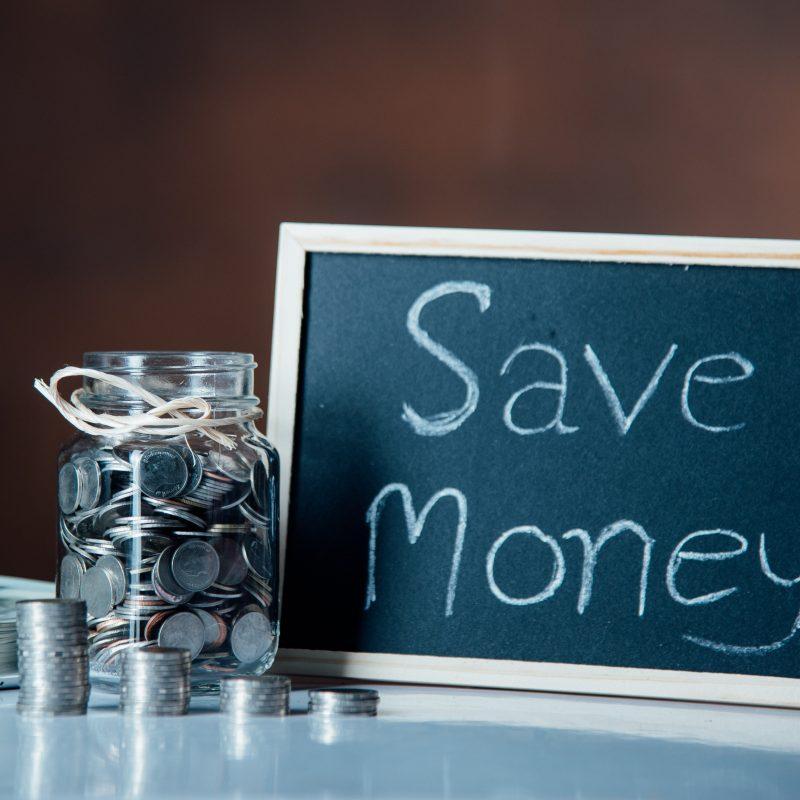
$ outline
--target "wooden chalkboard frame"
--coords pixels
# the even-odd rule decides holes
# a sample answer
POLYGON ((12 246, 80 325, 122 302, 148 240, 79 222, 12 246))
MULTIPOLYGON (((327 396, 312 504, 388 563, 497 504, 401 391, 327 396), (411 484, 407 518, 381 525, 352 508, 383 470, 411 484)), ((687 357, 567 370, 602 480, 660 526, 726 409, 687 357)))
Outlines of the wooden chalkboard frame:
MULTIPOLYGON (((280 230, 271 357, 267 434, 281 455, 283 481, 280 488, 281 588, 284 578, 299 370, 300 366, 306 264, 309 252, 543 259, 699 265, 800 268, 800 241, 776 240, 426 228, 283 223, 280 230)), ((374 680, 519 689, 776 706, 800 708, 800 680, 761 676, 450 657, 281 649, 276 668, 288 673, 374 680)))

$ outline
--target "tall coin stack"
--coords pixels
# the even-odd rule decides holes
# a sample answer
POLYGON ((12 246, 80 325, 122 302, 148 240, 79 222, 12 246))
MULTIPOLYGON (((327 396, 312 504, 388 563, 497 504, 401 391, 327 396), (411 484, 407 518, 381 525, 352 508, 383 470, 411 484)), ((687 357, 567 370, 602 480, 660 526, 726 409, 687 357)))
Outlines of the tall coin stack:
POLYGON ((17 672, 17 644, 16 621, 15 613, 13 610, 9 613, 0 609, 0 676, 17 672))
POLYGON ((309 704, 308 709, 310 713, 321 715, 376 716, 379 699, 379 694, 376 690, 364 689, 333 688, 329 689, 309 690, 309 704))
POLYGON ((190 680, 191 652, 183 649, 149 646, 141 648, 126 650, 122 659, 120 709, 128 714, 166 716, 182 715, 187 713, 191 691, 190 680))
POLYGON ((83 601, 73 600, 42 599, 17 602, 17 640, 20 681, 17 709, 19 713, 28 716, 82 715, 86 713, 89 694, 86 605, 83 601))
POLYGON ((220 710, 228 714, 237 716, 260 715, 284 716, 288 713, 291 685, 289 678, 277 675, 265 675, 263 676, 239 676, 223 677, 220 682, 220 710))

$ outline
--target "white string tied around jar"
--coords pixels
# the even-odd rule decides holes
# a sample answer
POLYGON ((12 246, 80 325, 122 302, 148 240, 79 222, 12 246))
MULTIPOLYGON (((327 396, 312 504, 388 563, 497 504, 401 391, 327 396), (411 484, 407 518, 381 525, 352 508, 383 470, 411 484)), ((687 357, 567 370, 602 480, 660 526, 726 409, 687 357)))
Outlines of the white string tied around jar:
POLYGON ((256 419, 264 414, 259 407, 244 409, 235 416, 213 418, 211 404, 202 397, 192 396, 167 401, 137 384, 120 377, 94 369, 67 366, 53 373, 48 383, 38 378, 34 382, 34 387, 77 429, 91 435, 120 436, 135 433, 173 437, 193 431, 198 431, 227 449, 234 449, 235 439, 215 429, 256 419), (87 392, 84 388, 75 389, 68 400, 60 394, 58 382, 71 377, 87 377, 107 383, 140 398, 151 407, 147 412, 135 414, 97 413, 83 403, 82 398, 87 392), (195 416, 183 413, 191 410, 199 414, 195 416))

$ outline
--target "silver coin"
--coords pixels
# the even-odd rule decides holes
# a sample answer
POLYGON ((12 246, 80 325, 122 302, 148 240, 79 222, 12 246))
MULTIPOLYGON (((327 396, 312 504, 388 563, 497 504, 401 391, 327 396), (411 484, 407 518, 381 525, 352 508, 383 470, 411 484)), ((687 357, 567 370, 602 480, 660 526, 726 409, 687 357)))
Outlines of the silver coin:
POLYGON ((249 481, 250 477, 250 468, 246 461, 234 452, 227 452, 220 450, 210 451, 208 456, 212 466, 225 476, 237 482, 243 483, 249 481))
POLYGON ((140 483, 142 491, 149 496, 162 499, 176 497, 182 492, 188 481, 189 473, 186 463, 179 452, 173 447, 151 447, 142 454, 140 461, 140 483))
POLYGON ((176 648, 189 650, 192 659, 199 655, 203 648, 205 640, 205 630, 203 622, 197 615, 189 611, 179 611, 169 616, 162 624, 158 633, 158 645, 163 648, 176 648))
POLYGON ((176 606, 188 602, 191 598, 194 592, 187 592, 177 582, 172 574, 170 563, 172 555, 177 548, 172 546, 162 551, 159 555, 153 567, 151 581, 154 590, 158 596, 166 602, 176 606))
POLYGON ((233 627, 230 636, 230 646, 235 657, 241 662, 246 664, 254 662, 266 655, 272 645, 273 637, 270 622, 266 615, 258 611, 249 611, 238 618, 233 627))
POLYGON ((318 715, 376 716, 379 699, 378 691, 365 689, 334 688, 330 689, 309 690, 309 712, 318 715))
POLYGON ((221 692, 229 695, 254 696, 262 697, 275 696, 281 697, 291 692, 291 681, 288 677, 280 675, 244 675, 240 676, 225 676, 220 679, 220 688, 221 692))
POLYGON ((220 621, 211 614, 201 608, 193 607, 193 611, 200 619, 204 627, 204 643, 203 648, 204 650, 220 643, 219 641, 223 633, 220 621))
POLYGON ((379 699, 379 694, 376 690, 368 689, 335 687, 337 688, 313 689, 309 690, 309 700, 314 703, 351 704, 363 703, 372 704, 376 703, 379 699))
POLYGON ((271 551, 268 544, 263 540, 257 536, 251 534, 246 536, 242 544, 242 551, 248 566, 256 575, 265 580, 271 579, 272 567, 271 551))
POLYGON ((213 584, 217 578, 220 566, 219 556, 214 548, 206 542, 201 540, 189 540, 177 547, 172 555, 170 564, 173 577, 184 590, 194 592, 204 590, 213 584))
POLYGON ((111 577, 114 594, 114 605, 118 605, 124 599, 128 583, 126 570, 122 563, 116 556, 109 555, 99 557, 95 565, 107 571, 111 577))
POLYGON ((59 469, 58 484, 58 500, 61 511, 65 514, 73 514, 79 507, 81 492, 81 476, 76 466, 71 462, 67 462, 59 469))
POLYGON ((126 664, 131 665, 159 663, 172 663, 188 667, 191 660, 189 653, 181 648, 165 648, 160 646, 148 645, 148 646, 129 651, 126 655, 124 660, 126 664))
POLYGON ((95 566, 86 570, 81 581, 80 597, 86 602, 86 608, 90 617, 99 618, 107 615, 114 606, 114 591, 111 577, 107 571, 99 567, 95 566))
POLYGON ((268 500, 268 471, 265 456, 255 462, 251 471, 250 479, 252 494, 259 508, 266 511, 268 500))
POLYGON ((82 577, 86 570, 85 562, 78 556, 72 553, 68 553, 62 558, 59 570, 59 597, 66 599, 78 599, 80 596, 80 587, 82 577))
POLYGON ((80 475, 81 479, 79 502, 80 508, 86 510, 94 508, 99 502, 101 494, 101 473, 99 465, 94 459, 87 456, 83 456, 75 459, 75 465, 80 475))
POLYGON ((284 715, 288 713, 291 687, 287 678, 273 679, 277 676, 227 676, 220 680, 220 710, 229 714, 242 715, 284 715))
POLYGON ((174 449, 180 453, 186 464, 188 472, 188 476, 186 484, 183 488, 181 494, 184 495, 191 494, 197 489, 203 478, 204 460, 202 456, 184 445, 173 445, 174 449))
POLYGON ((217 583, 226 586, 231 587, 239 585, 247 576, 248 567, 243 555, 241 546, 234 540, 225 538, 215 542, 214 546, 219 556, 220 566, 217 583))

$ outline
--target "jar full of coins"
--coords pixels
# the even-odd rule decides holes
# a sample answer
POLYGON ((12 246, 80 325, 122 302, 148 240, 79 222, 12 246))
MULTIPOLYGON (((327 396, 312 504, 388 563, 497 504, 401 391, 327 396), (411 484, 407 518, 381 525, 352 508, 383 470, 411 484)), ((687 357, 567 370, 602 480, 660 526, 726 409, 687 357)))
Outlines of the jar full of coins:
POLYGON ((214 691, 222 675, 260 675, 271 665, 277 648, 279 627, 278 544, 279 455, 253 423, 261 413, 253 389, 254 358, 248 354, 222 352, 95 352, 85 354, 83 368, 60 369, 47 385, 37 380, 37 387, 81 433, 60 452, 58 463, 58 596, 85 600, 89 616, 89 655, 92 684, 117 691, 123 652, 149 645, 184 648, 191 653, 193 692, 214 691), (77 375, 84 383, 68 400, 59 393, 58 381, 77 375))

